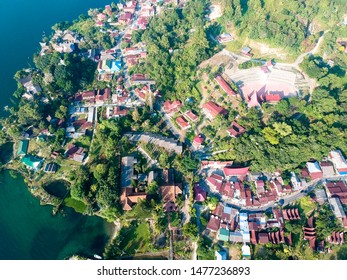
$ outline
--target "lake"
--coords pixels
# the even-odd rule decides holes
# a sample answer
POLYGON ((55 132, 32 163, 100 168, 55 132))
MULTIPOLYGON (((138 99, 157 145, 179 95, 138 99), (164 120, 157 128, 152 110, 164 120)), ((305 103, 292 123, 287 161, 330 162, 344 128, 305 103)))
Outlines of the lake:
MULTIPOLYGON (((95 254, 101 254, 113 231, 113 226, 100 218, 81 215, 68 208, 55 216, 52 216, 52 206, 41 206, 38 199, 34 198, 27 189, 22 177, 12 178, 8 171, 0 173, 0 259, 63 259, 74 254, 80 254, 88 256, 95 254)), ((51 32, 51 26, 58 22, 75 19, 82 13, 86 14, 89 9, 101 7, 111 2, 104 0, 29 0, 0 0, 0 31, 1 37, 0 52, 1 56, 0 65, 0 116, 4 116, 3 106, 10 104, 9 100, 16 87, 16 81, 12 79, 16 71, 33 65, 32 56, 39 48, 39 43, 44 31, 48 36, 51 32)))

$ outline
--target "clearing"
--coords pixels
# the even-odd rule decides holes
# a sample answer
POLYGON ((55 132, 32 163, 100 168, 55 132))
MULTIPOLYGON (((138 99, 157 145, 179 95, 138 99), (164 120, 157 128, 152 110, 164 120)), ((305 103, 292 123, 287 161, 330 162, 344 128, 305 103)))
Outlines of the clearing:
POLYGON ((209 18, 210 20, 214 20, 222 16, 222 9, 220 4, 215 4, 210 6, 210 11, 209 18))

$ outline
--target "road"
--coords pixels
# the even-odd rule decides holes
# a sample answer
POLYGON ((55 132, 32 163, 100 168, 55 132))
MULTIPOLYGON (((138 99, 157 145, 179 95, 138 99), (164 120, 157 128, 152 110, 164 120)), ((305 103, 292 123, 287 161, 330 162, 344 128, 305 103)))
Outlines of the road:
POLYGON ((158 101, 154 103, 154 106, 155 110, 159 111, 163 119, 165 124, 169 127, 169 129, 173 134, 175 138, 177 138, 181 139, 183 135, 183 133, 178 130, 175 126, 171 120, 171 119, 168 115, 164 110, 160 101, 158 101))
MULTIPOLYGON (((122 49, 120 47, 121 42, 122 44, 122 40, 127 32, 132 29, 137 22, 138 18, 139 9, 137 8, 131 21, 127 26, 122 32, 117 41, 117 43, 112 49, 115 51, 120 48, 122 56, 124 59, 124 54, 122 49)), ((130 79, 128 73, 128 69, 127 65, 124 65, 123 69, 124 71, 124 80, 125 80, 124 84, 126 88, 130 88, 131 84, 130 83, 130 79)))

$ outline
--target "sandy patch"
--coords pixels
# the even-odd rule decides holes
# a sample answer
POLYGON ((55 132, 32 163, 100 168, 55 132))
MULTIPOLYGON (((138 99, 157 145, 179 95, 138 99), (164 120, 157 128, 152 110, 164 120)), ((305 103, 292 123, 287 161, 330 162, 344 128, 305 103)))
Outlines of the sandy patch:
POLYGON ((221 5, 217 4, 213 5, 210 6, 210 11, 209 18, 210 20, 214 20, 222 16, 222 10, 221 5))

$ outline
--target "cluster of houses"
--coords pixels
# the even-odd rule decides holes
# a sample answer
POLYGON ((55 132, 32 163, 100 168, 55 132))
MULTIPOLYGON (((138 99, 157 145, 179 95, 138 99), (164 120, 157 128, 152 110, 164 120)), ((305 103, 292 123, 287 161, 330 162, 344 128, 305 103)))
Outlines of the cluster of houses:
POLYGON ((292 245, 292 237, 291 233, 285 232, 284 227, 285 219, 281 209, 276 208, 272 209, 273 214, 273 218, 268 218, 264 212, 252 213, 240 212, 236 209, 226 205, 219 203, 215 209, 211 213, 209 221, 206 227, 206 231, 205 233, 219 241, 235 243, 243 243, 244 247, 242 248, 243 256, 248 258, 250 255, 250 244, 265 244, 269 243, 276 244, 284 243, 288 245, 292 245))
POLYGON ((79 34, 70 30, 66 30, 64 31, 60 30, 56 30, 49 44, 45 43, 40 43, 41 47, 40 55, 42 56, 49 53, 53 51, 56 51, 60 53, 70 53, 74 52, 78 50, 78 45, 82 42, 84 41, 83 37, 79 34))
MULTIPOLYGON (((157 171, 151 171, 148 175, 144 174, 137 174, 133 166, 137 163, 136 157, 131 156, 122 157, 121 164, 121 192, 120 201, 124 211, 130 211, 141 200, 145 200, 148 196, 145 190, 146 186, 151 184, 159 176, 157 171), (142 188, 139 188, 141 181, 146 183, 142 184, 142 188)), ((163 204, 164 212, 170 212, 177 211, 177 207, 175 203, 178 195, 182 194, 182 188, 181 184, 175 182, 175 175, 173 169, 166 169, 159 173, 163 176, 160 181, 159 192, 163 204)))
MULTIPOLYGON (((272 208, 272 215, 267 215, 263 212, 249 213, 243 212, 229 206, 219 203, 215 209, 211 212, 208 224, 207 223, 205 234, 218 241, 234 243, 243 243, 242 252, 243 257, 250 257, 250 244, 260 244, 264 245, 269 243, 276 244, 285 244, 292 247, 293 241, 292 233, 285 231, 284 227, 286 222, 302 220, 298 208, 290 208, 284 209, 276 208, 272 208)), ((316 229, 314 225, 314 216, 307 218, 307 223, 303 228, 303 238, 308 241, 310 248, 315 251, 321 252, 325 252, 325 241, 331 244, 337 245, 344 244, 344 232, 334 232, 324 240, 317 242, 316 229)))
POLYGON ((124 54, 125 59, 126 63, 129 68, 140 63, 141 59, 145 59, 147 56, 146 48, 142 43, 142 46, 138 46, 127 48, 125 49, 124 54))
POLYGON ((40 92, 42 92, 42 89, 40 85, 35 83, 33 80, 31 75, 30 74, 20 79, 19 80, 19 81, 23 86, 26 90, 26 92, 21 96, 24 98, 30 100, 30 99, 34 99, 36 95, 40 92))
MULTIPOLYGON (((233 162, 205 161, 201 161, 201 166, 202 172, 206 174, 206 182, 212 192, 219 193, 225 200, 241 206, 258 207, 266 205, 274 202, 280 198, 295 191, 300 191, 308 184, 306 180, 317 180, 347 174, 347 163, 340 150, 334 150, 329 153, 329 159, 320 162, 316 161, 307 162, 306 167, 302 170, 301 179, 293 172, 291 172, 290 184, 285 184, 283 179, 279 173, 272 174, 267 177, 262 174, 251 174, 248 167, 238 167, 233 165, 233 162), (252 184, 254 187, 252 191, 252 184)), ((347 204, 347 190, 343 181, 333 182, 326 181, 327 195, 335 199, 339 199, 343 204, 347 204)))

